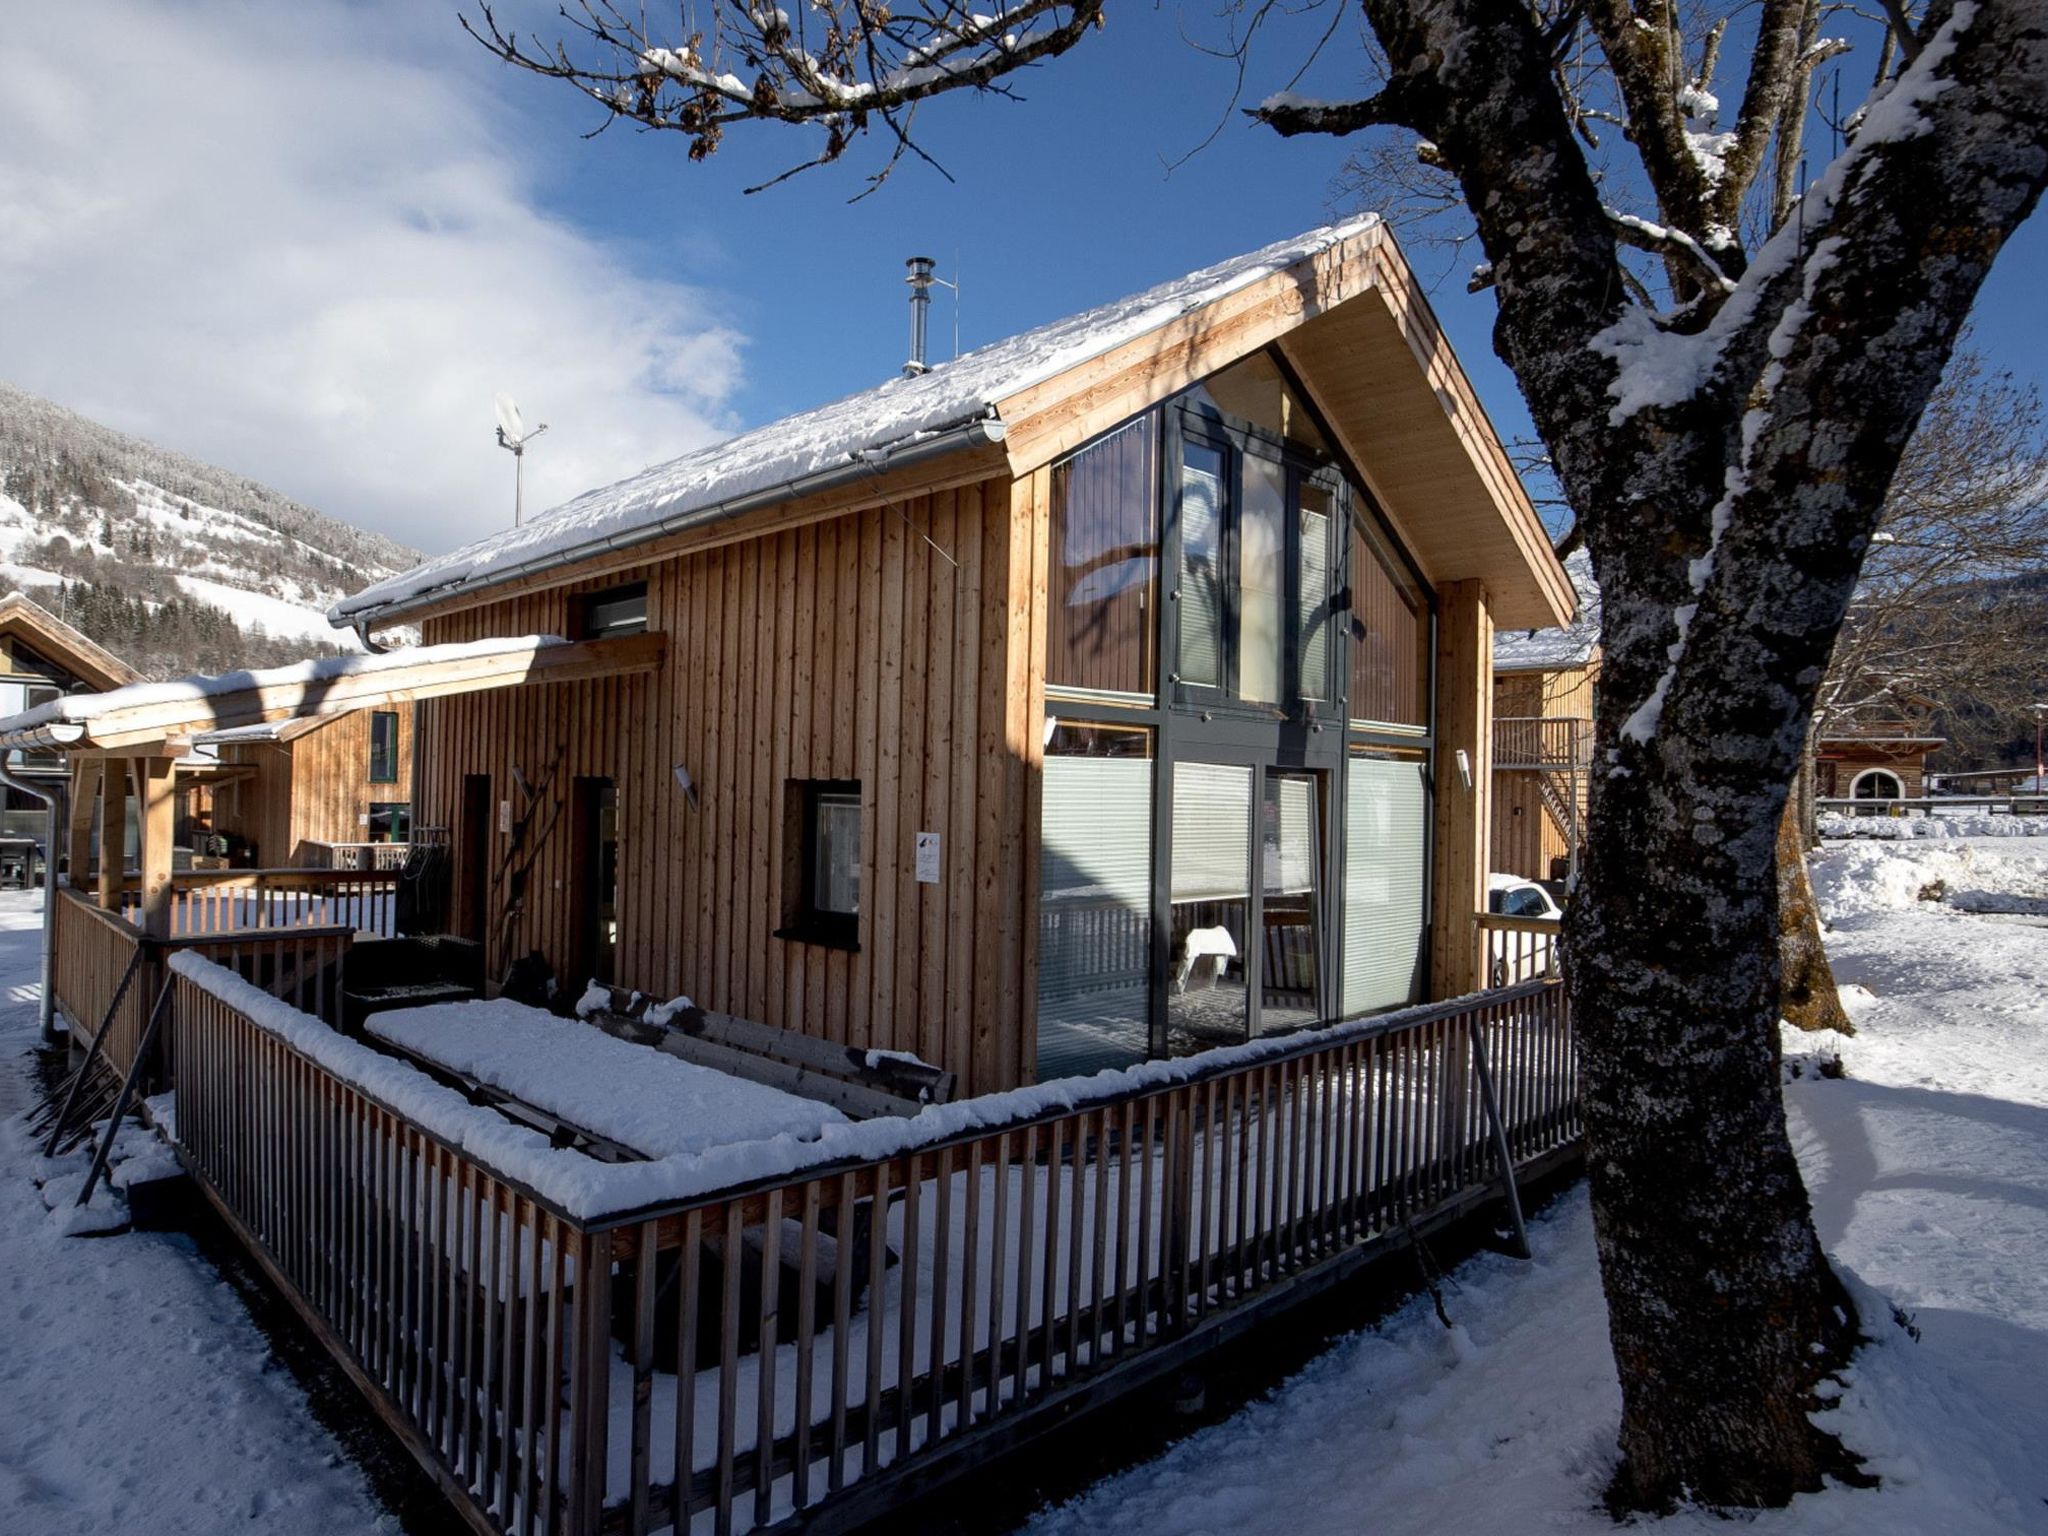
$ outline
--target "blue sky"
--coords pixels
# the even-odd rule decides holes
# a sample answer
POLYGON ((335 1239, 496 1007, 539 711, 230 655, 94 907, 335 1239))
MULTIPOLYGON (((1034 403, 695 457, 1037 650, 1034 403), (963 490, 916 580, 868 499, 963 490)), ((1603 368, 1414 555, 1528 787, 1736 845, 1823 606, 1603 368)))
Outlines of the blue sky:
MULTIPOLYGON (((489 530, 509 517, 509 463, 490 443, 490 393, 505 388, 551 430, 529 460, 529 505, 550 503, 731 431, 864 387, 896 369, 905 350, 904 256, 927 252, 964 283, 960 343, 971 347, 1326 221, 1346 144, 1277 137, 1234 118, 1191 159, 1226 110, 1234 69, 1183 44, 1182 30, 1215 37, 1209 10, 1116 4, 1107 29, 1017 84, 1022 101, 968 97, 929 104, 917 120, 920 141, 956 179, 906 161, 881 192, 849 205, 884 149, 878 140, 766 193, 742 190, 806 156, 809 138, 774 125, 738 127, 709 163, 690 164, 681 138, 615 127, 585 140, 601 116, 560 85, 513 72, 461 37, 441 0, 317 0, 285 9, 246 0, 106 0, 58 18, 25 12, 0 63, 0 294, 11 328, 0 377, 269 482, 322 508, 436 551, 489 530), (110 121, 72 61, 142 48, 163 65, 129 77, 138 97, 110 121), (106 28, 104 53, 80 29, 106 28)), ((2048 333, 2048 226, 2037 221, 2006 250, 1979 307, 1977 341, 1998 363, 2039 381, 2038 338, 2048 333)), ((1504 435, 1527 430, 1512 379, 1490 354, 1491 298, 1465 295, 1462 265, 1436 288, 1438 311, 1504 435)), ((1287 84, 1317 15, 1261 40, 1247 98, 1287 84)), ((1336 96, 1356 87, 1358 43, 1341 31, 1303 89, 1336 96)), ((943 294, 933 309, 933 355, 949 353, 954 315, 943 294)), ((503 8, 551 33, 551 4, 503 8)), ((1413 250, 1419 269, 1442 271, 1442 255, 1413 250)))

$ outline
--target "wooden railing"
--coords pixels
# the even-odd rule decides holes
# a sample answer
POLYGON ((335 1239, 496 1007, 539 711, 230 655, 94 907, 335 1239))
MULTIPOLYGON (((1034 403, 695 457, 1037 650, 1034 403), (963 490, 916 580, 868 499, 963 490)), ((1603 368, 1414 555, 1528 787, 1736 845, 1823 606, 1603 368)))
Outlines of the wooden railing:
MULTIPOLYGON (((101 1055, 115 1071, 125 1073, 133 1062, 150 1012, 165 983, 164 959, 169 954, 186 949, 221 964, 245 980, 330 1025, 340 1023, 342 977, 354 930, 345 925, 308 926, 186 935, 151 943, 132 923, 102 909, 80 893, 60 887, 53 917, 56 924, 54 966, 55 1001, 71 1027, 73 1044, 82 1051, 99 1034, 101 1055)), ((171 1082, 175 1076, 169 1049, 154 1065, 153 1082, 171 1082)))
POLYGON ((1585 768, 1590 766, 1593 740, 1592 721, 1584 717, 1496 717, 1493 723, 1493 760, 1495 768, 1585 768))
POLYGON ((314 869, 396 871, 403 867, 410 851, 410 844, 401 842, 368 842, 348 843, 307 840, 301 844, 303 867, 314 869))
POLYGON ((155 991, 152 978, 130 973, 141 969, 139 929, 69 888, 60 888, 50 919, 55 923, 53 981, 57 1005, 71 1026, 73 1043, 82 1048, 101 1026, 119 995, 118 1009, 103 1040, 103 1050, 117 1071, 125 1072, 134 1057, 155 991))
MULTIPOLYGON (((176 936, 237 932, 253 929, 342 926, 387 937, 395 936, 396 894, 400 873, 395 867, 369 870, 292 868, 263 870, 180 871, 173 876, 170 934, 176 936)), ((133 922, 140 915, 140 884, 131 876, 123 885, 122 914, 133 922)))
POLYGON ((2003 795, 1938 795, 1907 797, 1821 797, 1814 802, 1819 813, 1857 816, 2038 815, 2048 814, 2048 793, 2017 791, 2003 795))
POLYGON ((1475 915, 1478 956, 1478 975, 1485 986, 1498 988, 1539 980, 1558 980, 1561 976, 1560 923, 1554 919, 1519 918, 1484 912, 1475 915))
POLYGON ((180 974, 174 1016, 183 1063, 177 1135, 199 1183, 368 1397, 480 1530, 640 1533, 702 1517, 707 1528, 847 1529, 1081 1405, 1127 1391, 1499 1192, 1503 1155, 1523 1170, 1567 1155, 1578 1133, 1575 1058, 1563 988, 1543 982, 1109 1078, 1077 1082, 1044 1110, 943 1135, 907 1121, 895 1155, 844 1160, 602 1220, 577 1221, 180 974))

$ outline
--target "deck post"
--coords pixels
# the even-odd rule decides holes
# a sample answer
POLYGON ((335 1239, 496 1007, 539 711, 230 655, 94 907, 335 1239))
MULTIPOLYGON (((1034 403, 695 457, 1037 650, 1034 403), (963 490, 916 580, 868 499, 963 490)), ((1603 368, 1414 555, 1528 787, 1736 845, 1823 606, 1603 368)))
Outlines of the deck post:
POLYGON ((138 862, 141 872, 141 920, 139 925, 150 938, 170 937, 173 893, 172 871, 176 800, 174 760, 166 756, 136 758, 134 766, 139 805, 139 839, 138 862))
POLYGON ((1491 817, 1493 620, 1484 586, 1474 579, 1440 585, 1435 657, 1437 710, 1434 779, 1435 864, 1431 903, 1431 996, 1442 999, 1471 993, 1483 985, 1475 917, 1484 910, 1491 817))
POLYGON ((80 758, 73 761, 73 779, 67 831, 66 866, 67 879, 73 889, 83 891, 86 887, 92 852, 92 820, 100 788, 102 765, 97 759, 80 758))
POLYGON ((119 759, 106 759, 100 766, 100 809, 99 864, 97 879, 97 901, 100 908, 120 915, 125 859, 125 834, 127 783, 127 768, 119 759))

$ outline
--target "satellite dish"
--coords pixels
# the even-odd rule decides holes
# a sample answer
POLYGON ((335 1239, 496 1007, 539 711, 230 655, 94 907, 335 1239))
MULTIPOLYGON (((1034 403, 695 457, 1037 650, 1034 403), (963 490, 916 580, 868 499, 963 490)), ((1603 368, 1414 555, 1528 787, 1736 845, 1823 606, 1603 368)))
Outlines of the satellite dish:
POLYGON ((495 397, 495 406, 498 424, 506 436, 516 440, 523 436, 523 423, 517 406, 509 396, 499 392, 495 397))

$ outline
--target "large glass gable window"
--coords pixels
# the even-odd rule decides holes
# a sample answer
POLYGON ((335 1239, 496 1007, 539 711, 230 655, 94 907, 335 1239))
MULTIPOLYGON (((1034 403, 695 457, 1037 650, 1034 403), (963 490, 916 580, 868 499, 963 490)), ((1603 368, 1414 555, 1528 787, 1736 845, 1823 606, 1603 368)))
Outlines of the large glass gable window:
POLYGON ((1150 697, 1156 688, 1155 642, 1159 536, 1158 417, 1152 412, 1107 435, 1052 467, 1050 503, 1051 572, 1047 625, 1047 682, 1058 687, 1150 697))
POLYGON ((1331 581, 1338 564, 1335 530, 1338 478, 1324 456, 1321 436, 1270 360, 1255 357, 1217 376, 1185 396, 1176 492, 1178 551, 1175 588, 1178 698, 1185 703, 1237 702, 1295 714, 1300 703, 1319 704, 1329 700, 1333 650, 1331 581))

